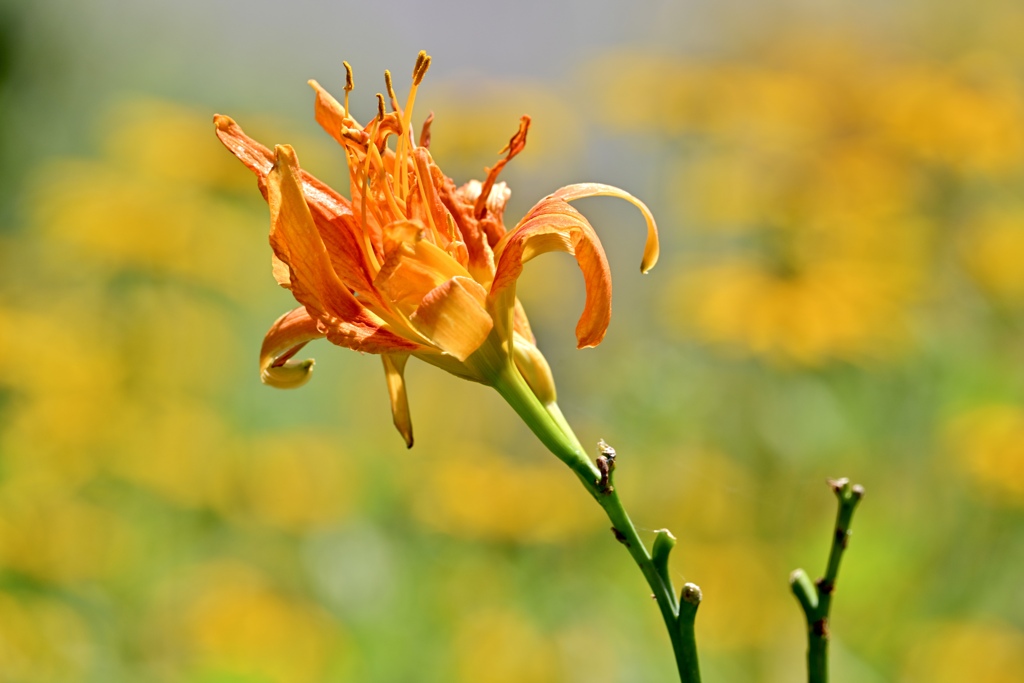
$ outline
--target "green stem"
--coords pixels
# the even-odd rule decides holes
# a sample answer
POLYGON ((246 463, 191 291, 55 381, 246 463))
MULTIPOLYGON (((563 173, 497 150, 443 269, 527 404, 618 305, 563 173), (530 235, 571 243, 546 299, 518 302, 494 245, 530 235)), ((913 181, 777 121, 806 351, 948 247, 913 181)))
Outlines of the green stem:
POLYGON ((694 583, 685 583, 683 589, 679 603, 678 626, 678 639, 673 639, 673 643, 677 664, 681 679, 685 683, 700 683, 699 661, 697 651, 694 626, 697 609, 702 599, 701 589, 694 583))
POLYGON ((600 478, 600 474, 595 466, 586 455, 571 431, 567 431, 553 420, 552 416, 536 397, 523 378, 511 363, 507 363, 493 378, 493 386, 524 421, 547 448, 574 471, 591 494, 596 496, 596 483, 600 478))
POLYGON ((556 404, 543 405, 512 364, 492 363, 491 383, 550 451, 571 468, 589 493, 606 512, 617 540, 624 545, 646 580, 659 607, 672 643, 682 683, 700 683, 700 677, 694 635, 694 619, 700 599, 700 590, 694 584, 687 584, 685 608, 681 610, 667 568, 667 554, 671 546, 659 548, 659 563, 654 561, 625 510, 613 485, 613 463, 606 477, 585 454, 584 450, 556 404))
POLYGON ((685 609, 681 609, 670 578, 665 573, 661 572, 643 543, 622 504, 618 494, 613 485, 614 475, 609 477, 609 490, 599 493, 597 500, 612 523, 615 536, 626 548, 646 579, 660 610, 672 643, 680 678, 683 683, 700 683, 700 675, 694 633, 694 621, 700 598, 700 591, 694 584, 686 584, 691 593, 684 592, 684 599, 689 597, 690 602, 684 602, 685 609))
POLYGON ((791 588, 801 606, 806 618, 808 638, 807 665, 809 683, 828 683, 829 624, 831 604, 842 556, 847 546, 853 514, 864 493, 864 489, 859 485, 851 486, 847 478, 829 481, 838 501, 838 507, 828 562, 824 576, 813 584, 803 569, 794 570, 790 578, 791 588))

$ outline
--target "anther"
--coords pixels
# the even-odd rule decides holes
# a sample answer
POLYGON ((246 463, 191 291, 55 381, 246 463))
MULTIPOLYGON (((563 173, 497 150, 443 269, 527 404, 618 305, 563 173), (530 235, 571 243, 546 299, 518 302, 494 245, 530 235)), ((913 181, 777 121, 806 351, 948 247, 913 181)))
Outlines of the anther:
POLYGON ((421 82, 427 71, 430 65, 431 59, 429 55, 424 51, 420 51, 417 58, 413 73, 413 84, 418 86, 421 82))
POLYGON ((347 61, 343 61, 343 65, 345 69, 346 73, 346 83, 344 89, 347 93, 354 89, 354 84, 353 73, 352 69, 350 65, 347 61))
POLYGON ((382 122, 385 117, 385 107, 384 98, 381 93, 377 93, 376 95, 378 102, 378 117, 382 122))
POLYGON ((392 82, 392 78, 389 70, 385 70, 384 74, 386 87, 391 103, 393 110, 398 112, 399 106, 392 82))
POLYGON ((349 110, 349 94, 354 88, 354 82, 352 69, 350 65, 347 61, 342 61, 346 72, 346 79, 344 101, 344 108, 347 113, 349 110))

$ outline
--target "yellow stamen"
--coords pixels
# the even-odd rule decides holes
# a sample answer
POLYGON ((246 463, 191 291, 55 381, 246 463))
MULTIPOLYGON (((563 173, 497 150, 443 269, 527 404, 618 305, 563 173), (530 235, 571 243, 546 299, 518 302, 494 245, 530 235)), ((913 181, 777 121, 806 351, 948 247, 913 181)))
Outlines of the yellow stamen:
MULTIPOLYGON (((416 177, 419 193, 422 198, 429 228, 434 237, 434 242, 439 245, 443 244, 438 228, 434 221, 431 203, 431 194, 426 187, 427 179, 424 178, 424 173, 417 171, 416 177)), ((424 169, 417 169, 420 171, 424 169)))
POLYGON ((373 165, 378 171, 381 178, 381 190, 393 214, 395 220, 406 219, 405 210, 399 206, 393 193, 391 185, 388 181, 388 177, 384 167, 384 163, 376 146, 372 145, 368 147, 368 160, 372 159, 373 165))
POLYGON ((361 182, 362 192, 362 199, 360 207, 360 219, 362 231, 362 239, 364 251, 367 255, 373 269, 374 278, 379 271, 380 271, 382 264, 377 255, 370 239, 369 232, 366 228, 367 224, 366 214, 367 212, 366 195, 368 191, 368 181, 364 175, 361 182))
POLYGON ((409 191, 407 174, 405 170, 410 147, 413 143, 411 138, 410 127, 417 89, 429 67, 430 58, 425 51, 420 51, 413 72, 413 81, 405 109, 402 113, 402 133, 399 137, 396 152, 396 172, 401 174, 399 181, 399 194, 403 199, 407 196, 409 191))
MULTIPOLYGON (((367 197, 369 192, 369 180, 371 160, 369 153, 370 148, 375 148, 372 143, 378 131, 381 118, 377 117, 370 122, 371 131, 369 135, 371 143, 367 143, 364 153, 364 158, 360 161, 357 157, 355 168, 360 169, 356 179, 360 181, 362 191, 360 205, 361 203, 361 228, 368 251, 376 257, 376 252, 370 237, 366 215, 368 207, 367 197)), ((380 261, 375 257, 376 266, 379 271, 380 261)), ((382 97, 378 94, 381 107, 383 102, 382 97)))

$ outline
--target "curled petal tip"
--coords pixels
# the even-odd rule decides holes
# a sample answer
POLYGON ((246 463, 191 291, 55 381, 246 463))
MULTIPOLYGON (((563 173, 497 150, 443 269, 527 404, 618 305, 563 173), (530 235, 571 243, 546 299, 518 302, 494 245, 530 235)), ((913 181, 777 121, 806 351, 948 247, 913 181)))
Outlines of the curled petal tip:
POLYGON ((311 376, 315 362, 313 358, 299 361, 289 360, 278 366, 272 365, 265 367, 261 370, 261 381, 270 386, 281 389, 292 389, 300 387, 306 383, 311 376))
POLYGON ((633 204, 642 214, 646 223, 647 233, 641 265, 641 272, 645 274, 651 270, 657 263, 660 251, 657 227, 653 215, 645 204, 633 195, 617 187, 598 183, 580 183, 564 187, 555 192, 554 196, 570 202, 582 198, 598 196, 609 196, 623 199, 633 204))
POLYGON ((225 115, 215 114, 213 120, 215 127, 219 130, 226 130, 236 124, 234 120, 225 115))
MULTIPOLYGON (((653 240, 649 239, 647 243, 641 265, 641 273, 646 275, 656 264, 659 258, 660 252, 659 245, 657 239, 656 232, 653 240)), ((648 225, 653 225, 653 218, 648 225)))
POLYGON ((642 213, 646 222, 647 228, 647 237, 645 242, 643 258, 641 264, 641 273, 646 274, 655 266, 659 258, 660 252, 660 247, 656 223, 653 216, 647 206, 638 200, 632 202, 642 213))
POLYGON ((314 339, 325 336, 318 328, 317 321, 310 317, 304 307, 300 307, 283 315, 273 324, 264 341, 260 357, 260 374, 262 383, 278 388, 287 389, 298 388, 307 382, 311 376, 314 364, 314 359, 300 360, 292 358, 305 344, 314 339))

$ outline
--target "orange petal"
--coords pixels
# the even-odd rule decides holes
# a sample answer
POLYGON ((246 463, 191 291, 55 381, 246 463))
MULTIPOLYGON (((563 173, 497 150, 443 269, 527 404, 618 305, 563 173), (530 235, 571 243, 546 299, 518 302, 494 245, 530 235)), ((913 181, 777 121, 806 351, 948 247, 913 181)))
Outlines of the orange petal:
MULTIPOLYGON (((336 273, 348 287, 357 292, 373 297, 371 270, 362 247, 361 233, 352 213, 349 201, 313 176, 300 169, 298 173, 307 204, 327 249, 336 273)), ((261 192, 267 197, 267 177, 276 161, 276 154, 247 135, 230 117, 217 114, 214 119, 218 139, 256 175, 261 192)), ((275 266, 274 272, 275 278, 283 286, 287 286, 281 275, 275 266)))
POLYGON ((423 200, 426 216, 439 239, 434 241, 441 247, 445 247, 450 243, 458 239, 455 229, 454 221, 441 201, 435 182, 434 174, 432 169, 436 167, 425 148, 419 147, 413 151, 413 158, 417 169, 416 178, 423 200))
POLYGON ((473 215, 473 202, 465 194, 464 188, 456 188, 453 182, 442 173, 436 166, 431 166, 431 172, 435 188, 443 205, 451 217, 458 232, 458 239, 465 245, 467 256, 467 268, 478 282, 487 283, 493 278, 494 268, 493 252, 487 236, 473 215))
POLYGON ((291 289, 290 272, 288 265, 281 260, 277 255, 272 253, 271 257, 272 265, 272 274, 279 285, 287 289, 291 289))
POLYGON ((316 98, 314 107, 315 119, 328 134, 341 144, 345 144, 341 134, 346 116, 345 111, 340 103, 314 80, 307 81, 316 93, 316 98))
POLYGON ((502 153, 507 153, 505 158, 498 161, 493 168, 487 169, 487 176, 474 206, 474 215, 479 221, 487 214, 487 203, 491 191, 500 173, 507 164, 513 158, 525 148, 527 135, 531 121, 529 116, 524 115, 521 118, 517 132, 512 137, 507 145, 503 148, 502 153))
POLYGON ((262 190, 266 176, 270 171, 274 162, 274 154, 268 148, 246 135, 238 125, 229 117, 217 114, 213 117, 217 136, 225 146, 230 151, 245 165, 258 176, 262 190))
MULTIPOLYGON (((495 278, 489 295, 493 305, 509 306, 513 304, 514 287, 525 263, 539 254, 551 251, 561 251, 574 255, 584 276, 586 295, 584 311, 576 327, 576 334, 579 348, 596 346, 604 337, 611 315, 611 276, 605 253, 594 230, 584 217, 563 200, 550 196, 537 204, 497 247, 498 259, 495 278)), ((499 311, 494 314, 501 317, 507 314, 499 311)))
POLYGON ((387 239, 393 246, 374 283, 376 287, 401 309, 409 313, 419 306, 425 294, 455 277, 472 279, 469 272, 454 258, 438 247, 424 239, 417 233, 408 231, 411 222, 403 221, 385 230, 387 239))
POLYGON ((483 344, 493 326, 493 322, 485 307, 486 292, 480 284, 468 277, 454 277, 429 292, 410 319, 413 325, 439 348, 460 361, 464 361, 483 344))
POLYGON ((298 180, 298 161, 291 146, 277 146, 277 163, 267 177, 268 202, 271 215, 271 243, 277 255, 290 268, 290 283, 293 294, 319 321, 329 340, 338 345, 374 353, 396 350, 415 350, 420 346, 395 334, 383 326, 383 321, 356 300, 334 271, 325 246, 315 225, 298 180))
POLYGON ((413 432, 404 377, 404 369, 409 357, 408 354, 392 354, 386 353, 381 355, 385 371, 386 379, 394 424, 402 436, 408 448, 413 448, 413 432))
POLYGON ((583 198, 598 196, 609 196, 623 199, 633 204, 640 210, 644 217, 647 225, 647 234, 641 268, 641 272, 646 273, 653 268, 658 259, 660 250, 656 224, 652 214, 645 204, 629 193, 616 187, 598 183, 580 183, 564 187, 555 192, 552 196, 568 202, 583 198))
POLYGON ((260 363, 261 379, 263 383, 278 388, 296 388, 306 383, 311 375, 314 363, 312 359, 297 361, 292 357, 309 341, 323 337, 324 333, 319 330, 316 320, 311 318, 304 307, 299 307, 281 316, 271 327, 264 339, 260 355, 260 363))

